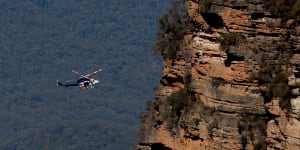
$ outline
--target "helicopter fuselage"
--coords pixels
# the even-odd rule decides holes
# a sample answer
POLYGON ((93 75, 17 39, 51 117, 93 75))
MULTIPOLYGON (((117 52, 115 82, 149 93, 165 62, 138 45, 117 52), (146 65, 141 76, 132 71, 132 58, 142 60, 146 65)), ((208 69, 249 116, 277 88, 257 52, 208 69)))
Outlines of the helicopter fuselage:
POLYGON ((85 77, 78 79, 77 82, 78 86, 83 89, 93 88, 93 85, 90 79, 85 77))
POLYGON ((83 89, 94 88, 94 86, 92 85, 94 85, 99 82, 99 81, 92 78, 83 77, 78 80, 77 81, 78 86, 83 89))

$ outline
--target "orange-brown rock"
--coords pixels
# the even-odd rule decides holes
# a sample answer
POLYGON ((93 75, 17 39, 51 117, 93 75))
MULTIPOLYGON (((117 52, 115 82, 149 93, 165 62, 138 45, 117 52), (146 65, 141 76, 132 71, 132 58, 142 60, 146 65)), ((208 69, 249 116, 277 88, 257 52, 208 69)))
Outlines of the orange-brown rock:
POLYGON ((137 149, 143 150, 158 149, 183 150, 210 149, 215 150, 266 149, 270 150, 281 149, 300 149, 300 38, 300 23, 292 19, 285 21, 281 18, 276 18, 266 10, 262 0, 235 0, 231 1, 215 0, 187 0, 186 4, 188 15, 194 24, 195 28, 192 32, 188 32, 183 41, 187 46, 178 51, 175 59, 164 59, 164 69, 161 81, 163 85, 157 91, 154 105, 145 118, 139 133, 137 149), (285 89, 276 90, 281 84, 271 84, 267 82, 276 82, 268 79, 276 79, 274 74, 268 75, 268 71, 273 73, 276 69, 286 71, 287 79, 281 82, 287 85, 289 97, 288 102, 279 96, 275 97, 276 94, 281 92, 285 89), (229 46, 229 50, 223 49, 220 40, 223 34, 236 33, 245 39, 229 46), (191 100, 187 103, 169 100, 171 96, 181 89, 185 89, 190 92, 186 101, 191 100), (292 50, 284 57, 278 57, 284 53, 280 48, 292 50), (284 103, 289 109, 283 108, 284 103), (286 43, 291 44, 289 48, 286 43))

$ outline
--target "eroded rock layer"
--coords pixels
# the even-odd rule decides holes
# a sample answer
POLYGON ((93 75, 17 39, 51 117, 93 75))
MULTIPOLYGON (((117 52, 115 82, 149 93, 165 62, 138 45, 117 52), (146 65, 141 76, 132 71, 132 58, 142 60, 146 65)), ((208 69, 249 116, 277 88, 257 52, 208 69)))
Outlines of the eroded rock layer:
POLYGON ((187 0, 185 4, 190 19, 194 26, 193 30, 185 35, 183 40, 186 47, 177 51, 175 60, 164 57, 165 68, 161 81, 164 86, 157 88, 156 100, 150 104, 148 113, 144 116, 142 125, 140 129, 137 149, 143 150, 160 149, 184 150, 207 149, 232 150, 237 149, 300 149, 300 78, 299 74, 300 58, 300 28, 299 21, 292 19, 285 19, 274 16, 267 10, 263 0, 235 0, 231 1, 215 0, 208 1, 204 0, 187 0))

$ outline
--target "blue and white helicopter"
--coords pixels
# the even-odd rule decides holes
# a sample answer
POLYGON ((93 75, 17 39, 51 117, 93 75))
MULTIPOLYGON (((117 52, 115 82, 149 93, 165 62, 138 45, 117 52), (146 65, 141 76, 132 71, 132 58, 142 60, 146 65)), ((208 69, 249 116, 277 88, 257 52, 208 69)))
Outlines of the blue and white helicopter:
POLYGON ((83 75, 78 72, 74 70, 71 71, 76 74, 81 76, 82 77, 78 79, 76 83, 68 83, 73 81, 75 80, 68 81, 67 80, 65 84, 57 80, 57 86, 61 86, 65 87, 76 86, 80 87, 82 89, 86 90, 90 88, 94 88, 94 85, 100 82, 98 81, 100 80, 97 80, 91 77, 93 75, 97 73, 98 72, 102 71, 102 69, 99 69, 86 75, 83 75))

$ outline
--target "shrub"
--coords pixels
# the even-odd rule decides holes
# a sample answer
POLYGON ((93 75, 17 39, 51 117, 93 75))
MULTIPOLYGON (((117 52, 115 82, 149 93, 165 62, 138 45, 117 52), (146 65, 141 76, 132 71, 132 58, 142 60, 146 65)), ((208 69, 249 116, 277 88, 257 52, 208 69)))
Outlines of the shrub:
POLYGON ((263 150, 267 149, 266 143, 264 139, 262 139, 258 140, 256 143, 255 141, 254 148, 256 150, 263 150))
POLYGON ((175 115, 179 117, 181 116, 181 111, 190 106, 195 101, 195 97, 185 88, 184 88, 180 90, 179 91, 172 94, 168 97, 168 101, 170 105, 172 108, 171 112, 173 117, 175 115))
POLYGON ((237 46, 239 44, 244 43, 246 38, 245 37, 245 36, 240 33, 230 32, 228 33, 222 34, 221 38, 220 38, 217 40, 221 43, 220 44, 221 49, 225 51, 226 52, 230 52, 230 47, 233 46, 237 46))
POLYGON ((263 65, 261 69, 258 71, 258 75, 256 76, 259 81, 259 84, 270 83, 272 78, 272 73, 274 69, 275 66, 274 65, 270 65, 266 64, 267 65, 263 65))
POLYGON ((266 138, 266 119, 267 118, 256 115, 252 115, 244 113, 242 113, 241 116, 240 120, 239 120, 237 125, 239 134, 241 135, 241 141, 242 149, 245 149, 246 144, 248 139, 251 140, 255 147, 259 149, 263 149, 266 145, 265 136, 266 138))
POLYGON ((175 59, 177 51, 182 47, 182 45, 185 33, 186 32, 188 31, 190 27, 189 22, 187 15, 187 13, 184 7, 184 2, 174 0, 173 3, 173 8, 161 18, 160 18, 158 22, 159 26, 159 30, 157 34, 157 41, 154 45, 154 51, 157 52, 161 53, 165 58, 174 59, 175 59))
POLYGON ((186 88, 184 88, 170 95, 167 99, 168 102, 171 107, 171 109, 168 116, 168 126, 169 128, 173 128, 175 124, 177 124, 179 120, 179 119, 183 112, 191 108, 194 104, 196 102, 194 94, 193 94, 186 88))
POLYGON ((273 42, 271 43, 275 45, 273 53, 277 54, 277 57, 273 59, 275 60, 269 59, 264 59, 269 56, 267 55, 266 54, 264 58, 263 56, 259 64, 261 67, 257 74, 253 74, 251 75, 252 79, 256 79, 258 80, 260 85, 264 85, 267 87, 266 90, 262 91, 262 93, 266 101, 269 101, 275 98, 281 99, 280 100, 280 107, 283 109, 289 110, 291 106, 290 101, 290 89, 288 85, 288 70, 285 68, 288 68, 289 60, 292 55, 292 51, 290 50, 290 46, 285 42, 271 41, 273 42))
POLYGON ((264 0, 265 8, 270 11, 270 12, 273 16, 283 18, 283 20, 292 19, 300 20, 300 1, 298 0, 264 0))
POLYGON ((242 149, 245 149, 247 144, 247 137, 248 136, 242 135, 240 140, 242 147, 242 149))
POLYGON ((214 88, 218 88, 220 85, 224 85, 226 82, 223 78, 217 77, 211 77, 211 84, 214 88))
POLYGON ((259 74, 260 78, 259 76, 260 83, 265 83, 267 86, 267 88, 264 95, 265 98, 270 100, 274 98, 276 98, 280 99, 280 102, 279 103, 281 108, 284 109, 290 109, 291 106, 290 101, 290 89, 288 85, 288 83, 287 74, 285 70, 281 70, 281 72, 277 73, 279 72, 275 73, 274 71, 267 72, 266 70, 270 70, 268 69, 262 69, 265 71, 260 71, 259 74))
POLYGON ((212 6, 212 2, 209 0, 205 0, 201 3, 203 4, 199 6, 199 11, 202 13, 206 13, 210 12, 211 6, 212 6))
POLYGON ((214 128, 218 128, 218 123, 219 123, 217 119, 215 117, 214 120, 209 124, 208 129, 208 133, 211 138, 212 138, 213 134, 213 130, 214 128))

